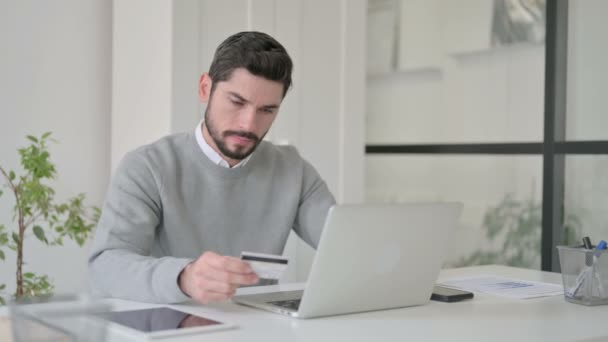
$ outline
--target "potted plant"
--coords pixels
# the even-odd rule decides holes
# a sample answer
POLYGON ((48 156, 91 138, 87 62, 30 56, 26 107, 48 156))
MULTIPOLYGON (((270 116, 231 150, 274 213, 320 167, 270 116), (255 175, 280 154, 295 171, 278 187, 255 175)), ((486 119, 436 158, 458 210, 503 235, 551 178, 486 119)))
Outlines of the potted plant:
MULTIPOLYGON (((507 193, 498 205, 488 208, 484 216, 483 223, 487 244, 491 245, 500 242, 501 247, 497 250, 493 249, 480 249, 449 266, 454 267, 461 267, 473 265, 496 264, 502 264, 511 266, 531 268, 537 267, 540 263, 542 212, 541 202, 535 200, 534 195, 527 199, 517 200, 513 194, 507 193)), ((571 213, 565 216, 562 224, 564 231, 564 243, 569 244, 579 240, 582 228, 582 223, 576 214, 571 213)))
MULTIPOLYGON (((0 166, 0 197, 4 193, 12 193, 14 198, 13 217, 14 228, 10 229, 0 223, 0 259, 5 260, 5 247, 16 253, 16 290, 14 294, 15 298, 19 299, 26 296, 47 296, 52 294, 54 287, 46 274, 40 275, 30 272, 23 272, 24 264, 24 242, 28 236, 33 236, 42 243, 53 246, 62 246, 65 238, 73 240, 81 247, 90 236, 99 217, 100 211, 97 207, 88 207, 84 205, 85 195, 80 194, 62 203, 57 203, 55 199, 55 190, 45 182, 55 178, 56 174, 55 165, 51 162, 47 143, 52 140, 50 131, 40 137, 26 136, 30 142, 29 146, 18 149, 23 172, 19 175, 13 171, 0 166)), ((0 284, 0 304, 5 304, 5 298, 2 294, 7 284, 0 284)))

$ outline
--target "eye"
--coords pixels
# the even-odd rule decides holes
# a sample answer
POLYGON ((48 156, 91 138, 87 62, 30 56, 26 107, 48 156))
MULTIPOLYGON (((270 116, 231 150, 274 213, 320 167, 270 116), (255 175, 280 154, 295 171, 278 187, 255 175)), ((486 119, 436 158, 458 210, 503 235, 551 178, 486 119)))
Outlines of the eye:
POLYGON ((241 101, 233 99, 229 100, 232 101, 230 102, 236 106, 242 106, 244 103, 241 101))
POLYGON ((265 113, 271 114, 274 113, 274 109, 270 108, 264 108, 261 110, 265 113))

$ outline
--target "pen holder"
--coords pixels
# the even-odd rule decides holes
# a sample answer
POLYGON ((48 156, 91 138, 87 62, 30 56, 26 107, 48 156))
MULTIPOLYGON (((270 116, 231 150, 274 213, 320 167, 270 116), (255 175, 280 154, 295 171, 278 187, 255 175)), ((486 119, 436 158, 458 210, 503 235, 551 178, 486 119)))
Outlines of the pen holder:
POLYGON ((565 300, 569 302, 591 306, 595 305, 608 304, 608 250, 602 250, 598 251, 575 247, 561 246, 557 246, 559 255, 564 291, 565 300))
POLYGON ((9 307, 14 342, 28 341, 47 342, 91 342, 104 341, 106 336, 106 321, 97 316, 102 313, 107 312, 111 309, 108 305, 85 298, 81 298, 73 296, 56 296, 48 299, 31 298, 10 302, 9 307))

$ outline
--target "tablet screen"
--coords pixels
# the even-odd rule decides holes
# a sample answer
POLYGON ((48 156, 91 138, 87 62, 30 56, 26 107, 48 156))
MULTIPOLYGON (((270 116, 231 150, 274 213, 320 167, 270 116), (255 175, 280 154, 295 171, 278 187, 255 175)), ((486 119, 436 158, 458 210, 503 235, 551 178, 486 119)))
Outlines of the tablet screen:
POLYGON ((195 315, 165 307, 127 311, 110 312, 102 314, 104 318, 112 322, 146 333, 150 333, 195 327, 205 327, 224 324, 223 323, 195 315))

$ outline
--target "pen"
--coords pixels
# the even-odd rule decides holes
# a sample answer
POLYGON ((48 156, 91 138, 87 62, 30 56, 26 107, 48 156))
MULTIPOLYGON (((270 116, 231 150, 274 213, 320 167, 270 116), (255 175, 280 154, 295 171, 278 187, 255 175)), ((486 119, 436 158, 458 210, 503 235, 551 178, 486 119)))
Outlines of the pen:
MULTIPOLYGON (((582 238, 584 248, 588 250, 592 250, 593 248, 593 246, 589 237, 587 236, 586 236, 582 238)), ((586 253, 585 260, 586 267, 587 266, 591 266, 593 262, 591 254, 586 253)))
POLYGON ((590 266, 586 266, 584 270, 577 276, 574 286, 568 289, 567 290, 565 294, 567 297, 574 298, 584 282, 584 281, 591 269, 591 267, 590 266))
POLYGON ((582 238, 583 244, 585 249, 589 249, 589 250, 593 249, 593 246, 589 237, 587 236, 586 236, 582 238))
POLYGON ((599 258, 600 254, 601 256, 601 251, 607 248, 607 242, 603 240, 601 240, 598 244, 595 249, 594 256, 594 258, 599 258))
POLYGON ((592 272, 594 276, 598 282, 598 287, 599 295, 603 298, 605 293, 601 278, 600 278, 599 274, 598 265, 597 265, 599 258, 602 254, 602 250, 606 249, 607 245, 606 241, 602 240, 601 240, 596 247, 595 250, 593 257, 593 263, 592 272))

